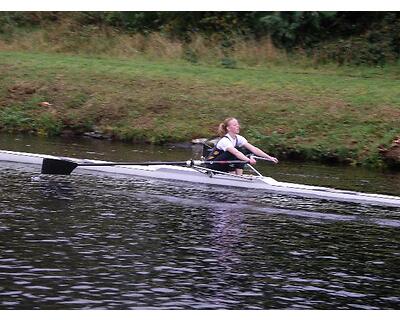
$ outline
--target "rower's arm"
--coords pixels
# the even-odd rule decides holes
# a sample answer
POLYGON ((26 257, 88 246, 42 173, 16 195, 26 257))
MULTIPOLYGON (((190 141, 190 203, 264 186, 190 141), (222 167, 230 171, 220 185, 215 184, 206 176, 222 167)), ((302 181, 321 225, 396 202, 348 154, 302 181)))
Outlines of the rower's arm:
POLYGON ((255 162, 254 159, 251 159, 246 156, 241 152, 237 149, 233 147, 229 147, 225 150, 227 151, 234 155, 234 156, 240 160, 245 161, 249 161, 247 162, 253 163, 255 162))
POLYGON ((247 142, 247 143, 243 145, 246 149, 247 149, 252 153, 257 156, 265 158, 275 163, 278 163, 278 159, 269 155, 257 147, 256 147, 251 144, 247 142))

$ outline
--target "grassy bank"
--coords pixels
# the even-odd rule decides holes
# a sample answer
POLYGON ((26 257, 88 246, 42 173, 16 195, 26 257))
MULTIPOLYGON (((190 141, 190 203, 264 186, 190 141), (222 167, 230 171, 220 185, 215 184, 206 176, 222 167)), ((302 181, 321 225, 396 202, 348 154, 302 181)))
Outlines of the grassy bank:
POLYGON ((384 165, 378 147, 389 146, 394 139, 400 135, 400 73, 398 67, 349 69, 324 66, 319 68, 300 68, 285 66, 229 69, 217 67, 195 65, 181 61, 156 62, 140 57, 128 59, 99 58, 46 53, 27 53, 3 51, 0 56, 0 128, 4 131, 24 131, 39 134, 57 135, 68 132, 80 133, 97 130, 118 139, 136 142, 162 143, 177 141, 188 141, 193 138, 213 136, 219 122, 227 116, 237 116, 242 122, 244 135, 252 142, 279 156, 311 160, 343 162, 374 166, 384 165), (51 106, 45 106, 40 102, 49 102, 51 106))
MULTIPOLYGON (((127 33, 114 28, 103 26, 82 25, 71 19, 65 17, 57 23, 44 24, 34 28, 22 28, 12 27, 6 32, 1 33, 1 20, 0 24, 0 51, 61 53, 75 55, 97 56, 119 58, 143 58, 168 61, 183 60, 187 62, 198 64, 234 67, 239 66, 253 66, 273 64, 285 64, 289 61, 285 50, 276 48, 269 37, 256 40, 231 35, 228 48, 221 35, 216 34, 210 38, 197 33, 190 34, 190 42, 169 37, 159 32, 153 32, 145 35, 140 33, 127 33)), ((299 63, 311 63, 319 58, 306 59, 304 53, 298 52, 295 56, 299 63)))

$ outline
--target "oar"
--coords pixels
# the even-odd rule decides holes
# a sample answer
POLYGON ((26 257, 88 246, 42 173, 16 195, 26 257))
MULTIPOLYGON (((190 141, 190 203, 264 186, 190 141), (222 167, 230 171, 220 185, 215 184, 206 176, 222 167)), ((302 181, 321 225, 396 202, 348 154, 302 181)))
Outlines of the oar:
POLYGON ((91 167, 107 166, 130 165, 140 165, 144 166, 159 165, 167 165, 186 166, 190 167, 195 165, 210 164, 230 164, 247 163, 247 161, 234 160, 232 161, 212 161, 192 160, 184 161, 162 162, 115 162, 93 163, 77 163, 69 160, 61 159, 43 158, 41 173, 44 174, 52 174, 69 175, 76 167, 93 166, 91 167))
POLYGON ((267 161, 272 162, 274 162, 270 159, 266 158, 252 155, 250 157, 255 159, 267 161))

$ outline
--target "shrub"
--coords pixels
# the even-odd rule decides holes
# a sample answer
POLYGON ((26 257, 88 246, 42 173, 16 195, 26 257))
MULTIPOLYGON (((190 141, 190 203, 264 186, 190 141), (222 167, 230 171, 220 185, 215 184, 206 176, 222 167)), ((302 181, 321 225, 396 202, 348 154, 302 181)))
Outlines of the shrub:
POLYGON ((55 116, 49 113, 42 113, 34 122, 34 126, 38 134, 44 135, 48 135, 53 136, 58 135, 61 133, 63 126, 61 121, 55 116))
POLYGON ((31 129, 31 123, 32 119, 26 114, 24 110, 17 106, 12 106, 3 109, 0 113, 0 129, 8 131, 23 131, 31 129))

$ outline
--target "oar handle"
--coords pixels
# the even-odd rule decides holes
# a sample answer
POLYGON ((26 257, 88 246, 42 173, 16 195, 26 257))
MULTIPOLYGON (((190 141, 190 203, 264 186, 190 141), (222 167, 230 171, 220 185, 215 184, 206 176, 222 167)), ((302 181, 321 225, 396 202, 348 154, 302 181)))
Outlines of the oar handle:
POLYGON ((271 162, 275 162, 273 160, 266 158, 252 155, 250 157, 258 160, 262 160, 271 162))

